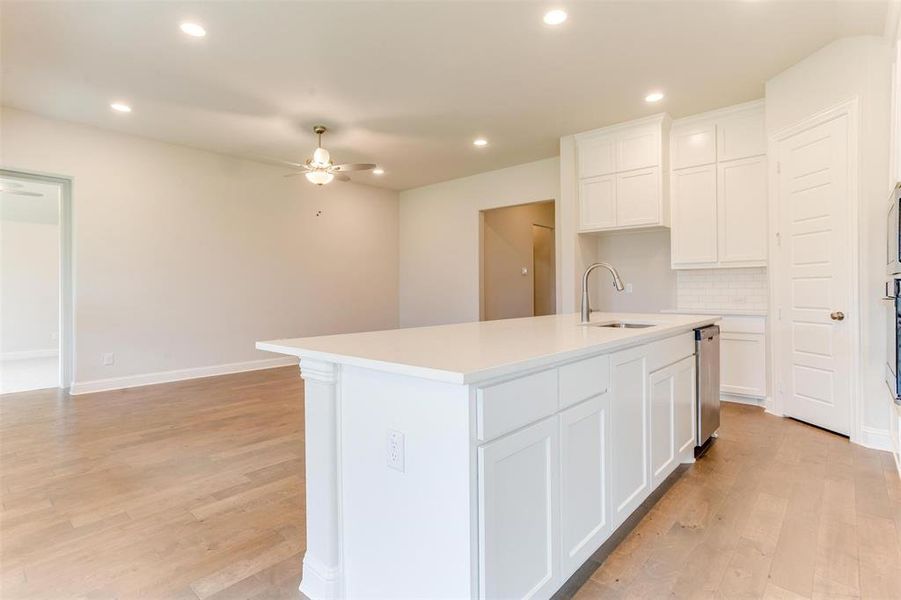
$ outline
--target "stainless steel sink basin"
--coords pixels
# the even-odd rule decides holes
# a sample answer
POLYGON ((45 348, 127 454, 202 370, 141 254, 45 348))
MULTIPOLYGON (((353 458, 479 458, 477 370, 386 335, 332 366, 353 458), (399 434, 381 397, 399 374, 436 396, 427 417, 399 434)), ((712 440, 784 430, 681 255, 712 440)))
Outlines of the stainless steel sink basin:
POLYGON ((589 323, 585 325, 598 327, 636 329, 652 327, 656 324, 650 323, 637 323, 618 321, 611 322, 589 323))

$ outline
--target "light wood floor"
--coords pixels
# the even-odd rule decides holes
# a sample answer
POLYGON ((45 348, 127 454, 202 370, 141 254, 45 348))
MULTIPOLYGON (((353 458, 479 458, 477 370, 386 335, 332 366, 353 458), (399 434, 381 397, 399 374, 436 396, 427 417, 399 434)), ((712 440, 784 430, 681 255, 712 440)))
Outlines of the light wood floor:
MULTIPOLYGON (((178 598, 296 598, 304 540, 302 383, 294 367, 68 398, 49 391, 0 396, 0 566, 1 598, 178 598)), ((851 445, 843 438, 745 406, 725 405, 720 439, 705 459, 688 469, 577 593, 578 598, 832 597, 901 598, 901 486, 889 455, 851 445)))

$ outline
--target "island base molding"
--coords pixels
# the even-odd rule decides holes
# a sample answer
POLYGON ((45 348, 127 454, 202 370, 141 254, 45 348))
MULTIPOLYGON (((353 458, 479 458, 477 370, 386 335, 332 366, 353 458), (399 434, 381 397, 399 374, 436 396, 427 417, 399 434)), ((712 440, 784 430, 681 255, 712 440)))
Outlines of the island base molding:
POLYGON ((313 600, 342 598, 341 564, 340 501, 339 491, 340 465, 339 460, 340 440, 339 417, 340 403, 339 388, 340 366, 336 364, 304 358, 300 364, 301 376, 304 380, 306 528, 306 551, 304 556, 300 591, 313 600))

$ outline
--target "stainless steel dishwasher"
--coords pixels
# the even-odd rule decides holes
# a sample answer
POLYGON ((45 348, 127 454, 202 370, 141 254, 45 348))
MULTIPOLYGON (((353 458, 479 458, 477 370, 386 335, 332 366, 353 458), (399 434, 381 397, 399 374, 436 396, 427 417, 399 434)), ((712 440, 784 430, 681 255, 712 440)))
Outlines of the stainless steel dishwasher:
POLYGON ((715 325, 695 329, 697 381, 697 424, 696 455, 703 453, 710 438, 714 436, 720 425, 720 371, 719 326, 715 325))

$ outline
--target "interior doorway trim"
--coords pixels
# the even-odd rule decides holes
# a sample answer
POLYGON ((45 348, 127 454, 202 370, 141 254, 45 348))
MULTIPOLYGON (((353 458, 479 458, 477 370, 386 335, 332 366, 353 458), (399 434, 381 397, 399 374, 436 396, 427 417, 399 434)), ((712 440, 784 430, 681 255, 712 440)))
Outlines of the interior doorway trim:
POLYGON ((73 251, 73 218, 72 195, 73 181, 71 177, 19 169, 0 167, 0 175, 44 183, 60 185, 60 208, 59 212, 60 224, 60 295, 59 318, 60 325, 59 338, 60 359, 59 364, 59 386, 68 391, 74 379, 75 319, 75 285, 73 251))
POLYGON ((847 212, 849 227, 850 280, 854 283, 850 295, 850 313, 853 317, 850 339, 850 440, 855 443, 866 445, 861 425, 862 402, 863 396, 860 363, 861 333, 862 321, 860 311, 860 239, 859 140, 859 98, 855 96, 848 100, 813 114, 792 125, 777 131, 768 138, 769 174, 768 212, 769 236, 769 255, 768 268, 770 319, 768 325, 771 342, 769 352, 770 363, 769 376, 772 395, 766 402, 766 411, 779 416, 785 416, 785 403, 784 392, 779 386, 778 368, 785 344, 785 334, 777 324, 782 320, 778 303, 782 273, 777 271, 781 262, 775 258, 783 251, 778 244, 780 234, 778 184, 778 146, 779 142, 845 115, 848 120, 848 180, 849 200, 847 212))

